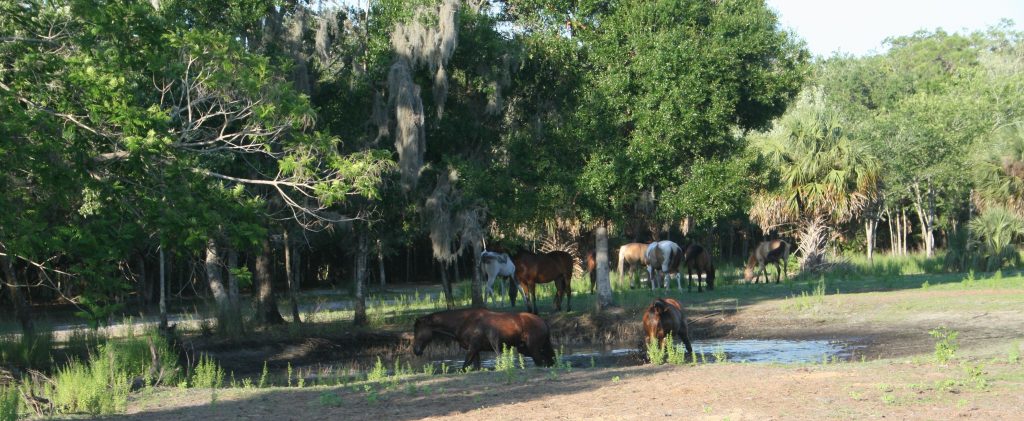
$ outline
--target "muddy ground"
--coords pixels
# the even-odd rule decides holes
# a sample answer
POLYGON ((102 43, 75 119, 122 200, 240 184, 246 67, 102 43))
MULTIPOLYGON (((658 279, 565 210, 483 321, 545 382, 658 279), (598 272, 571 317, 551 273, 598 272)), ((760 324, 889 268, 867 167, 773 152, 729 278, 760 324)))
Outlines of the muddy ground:
MULTIPOLYGON (((1024 289, 938 290, 923 289, 832 295, 802 301, 794 299, 767 300, 743 306, 715 303, 698 306, 689 313, 694 338, 834 339, 859 345, 850 362, 822 364, 770 364, 736 363, 675 366, 628 365, 613 367, 517 370, 512 374, 489 372, 410 377, 377 384, 355 383, 337 386, 221 390, 212 406, 210 390, 161 389, 132 398, 128 414, 117 418, 144 419, 396 419, 634 419, 661 418, 753 420, 786 419, 1020 419, 1024 411, 1024 366, 1018 357, 1024 337, 1024 289), (928 331, 942 326, 959 333, 957 359, 947 364, 936 363, 932 357, 935 341, 928 331)), ((238 368, 269 361, 290 361, 297 366, 321 364, 326 361, 360 367, 376 353, 389 357, 409 358, 407 333, 397 332, 324 335, 295 342, 282 341, 221 350, 220 359, 228 367, 228 356, 238 360, 238 368)), ((629 343, 638 337, 638 310, 619 309, 605 314, 547 315, 558 343, 629 343)), ((433 352, 448 354, 458 351, 438 346, 433 352)), ((215 344, 205 343, 207 351, 217 351, 215 344)))

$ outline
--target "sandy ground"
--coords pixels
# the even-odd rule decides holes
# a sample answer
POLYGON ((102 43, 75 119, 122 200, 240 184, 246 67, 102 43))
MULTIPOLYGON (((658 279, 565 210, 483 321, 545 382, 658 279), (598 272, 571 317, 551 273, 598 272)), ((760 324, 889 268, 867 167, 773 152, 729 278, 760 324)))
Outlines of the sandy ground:
MULTIPOLYGON (((219 391, 215 405, 208 390, 161 389, 132 397, 128 413, 116 419, 365 419, 369 420, 456 419, 644 419, 669 417, 722 420, 820 419, 1024 419, 1024 362, 1013 360, 1013 346, 1024 352, 1024 290, 917 290, 831 295, 812 301, 774 300, 732 309, 727 305, 691 312, 693 336, 698 338, 853 339, 864 347, 854 362, 822 364, 755 364, 729 363, 705 365, 516 370, 511 374, 492 372, 410 377, 377 384, 219 391), (936 342, 927 332, 941 325, 959 332, 960 352, 953 362, 939 365, 930 358, 936 342)), ((604 316, 552 317, 551 323, 561 335, 631 335, 633 312, 623 310, 604 316)))

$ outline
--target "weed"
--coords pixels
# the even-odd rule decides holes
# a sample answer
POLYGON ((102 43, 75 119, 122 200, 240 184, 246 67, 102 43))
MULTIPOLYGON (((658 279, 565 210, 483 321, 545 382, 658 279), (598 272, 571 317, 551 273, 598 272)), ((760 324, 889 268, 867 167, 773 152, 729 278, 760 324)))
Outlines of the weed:
POLYGON ((670 335, 665 338, 665 340, 660 343, 656 337, 651 337, 646 344, 646 349, 648 358, 651 364, 658 365, 665 364, 667 357, 665 343, 668 343, 670 335))
POLYGON ((978 390, 986 390, 990 385, 988 380, 985 376, 984 367, 980 365, 970 365, 964 367, 966 378, 966 383, 974 388, 978 390))
POLYGON ((591 356, 590 359, 590 368, 595 368, 596 366, 596 362, 594 356, 591 356))
POLYGON ((897 400, 897 398, 892 394, 887 394, 889 393, 885 394, 881 397, 882 402, 888 405, 892 405, 896 404, 897 400))
POLYGON ((118 369, 119 365, 118 360, 119 356, 115 346, 102 346, 99 351, 90 358, 88 364, 72 361, 58 371, 53 379, 53 385, 46 390, 50 400, 58 411, 68 413, 108 414, 125 411, 127 403, 127 397, 132 383, 130 375, 118 369))
POLYGON ((1020 360, 1020 345, 1019 341, 1014 341, 1011 345, 1007 355, 1007 362, 1010 364, 1017 364, 1020 360))
MULTIPOLYGON (((286 383, 287 387, 292 387, 292 374, 293 370, 290 361, 287 363, 286 374, 286 383)), ((379 363, 379 358, 378 361, 379 363)))
POLYGON ((331 392, 325 391, 320 393, 319 398, 319 402, 321 406, 330 407, 339 407, 343 406, 343 402, 342 398, 338 395, 331 392))
POLYGON ((570 362, 565 359, 564 346, 561 346, 556 352, 554 369, 556 370, 561 369, 568 373, 572 371, 572 366, 570 362))
POLYGON ((200 359, 194 371, 192 379, 192 386, 198 388, 209 388, 211 391, 211 404, 216 403, 217 389, 221 388, 224 380, 224 370, 212 359, 204 354, 200 359))
POLYGON ((944 327, 940 327, 929 331, 929 333, 936 341, 934 355, 935 361, 941 364, 945 364, 955 357, 958 348, 958 344, 957 340, 958 332, 950 330, 944 327))
POLYGON ((387 378, 388 374, 380 357, 377 357, 374 367, 371 371, 367 373, 367 381, 374 382, 378 382, 387 378))
POLYGON ((0 421, 14 421, 18 419, 19 407, 20 401, 17 387, 11 385, 10 387, 0 386, 0 421))
POLYGON ((612 381, 613 382, 618 382, 620 381, 620 377, 618 376, 613 376, 612 381))
POLYGON ((266 387, 266 385, 268 374, 268 365, 266 361, 264 361, 264 363, 257 387, 262 388, 266 387))
POLYGON ((506 383, 509 384, 516 379, 517 375, 516 370, 516 352, 514 347, 510 347, 506 344, 502 344, 502 350, 495 360, 495 371, 502 373, 506 383))
POLYGON ((712 355, 714 356, 717 363, 722 363, 727 362, 727 355, 723 347, 719 346, 718 345, 712 355))

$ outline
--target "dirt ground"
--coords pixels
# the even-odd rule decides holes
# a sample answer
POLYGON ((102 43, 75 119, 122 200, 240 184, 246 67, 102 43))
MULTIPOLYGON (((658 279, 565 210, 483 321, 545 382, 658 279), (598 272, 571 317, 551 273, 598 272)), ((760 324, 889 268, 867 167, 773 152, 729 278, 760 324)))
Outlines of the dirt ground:
MULTIPOLYGON (((723 420, 818 419, 1023 419, 1024 410, 1024 364, 1018 356, 1024 339, 1024 291, 1018 290, 913 290, 831 295, 811 300, 771 300, 739 307, 720 302, 690 312, 692 336, 697 338, 760 339, 841 339, 860 346, 852 361, 839 363, 775 364, 723 363, 677 366, 639 366, 592 368, 516 370, 510 374, 495 372, 408 377, 383 383, 289 388, 220 390, 212 406, 210 390, 161 389, 131 398, 128 414, 117 419, 397 419, 644 419, 665 417, 723 420), (957 332, 960 348, 954 361, 940 365, 930 357, 936 343, 928 331, 942 326, 957 332)), ((618 341, 636 334, 636 310, 620 310, 597 317, 588 314, 548 317, 558 342, 587 338, 618 341)), ((381 350, 395 340, 392 352, 403 352, 405 339, 381 338, 381 350)))

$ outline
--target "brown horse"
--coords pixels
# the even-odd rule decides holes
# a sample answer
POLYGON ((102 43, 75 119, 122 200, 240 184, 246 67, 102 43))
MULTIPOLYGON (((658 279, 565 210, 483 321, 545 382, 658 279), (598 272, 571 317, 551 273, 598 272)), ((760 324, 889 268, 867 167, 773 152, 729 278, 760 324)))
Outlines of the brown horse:
POLYGON ((774 264, 777 270, 777 276, 776 283, 779 283, 780 279, 784 273, 788 280, 788 260, 790 249, 789 243, 780 239, 781 240, 764 241, 758 244, 751 254, 745 267, 744 274, 744 279, 749 283, 752 279, 755 284, 763 272, 766 284, 769 280, 769 276, 766 269, 766 264, 774 264), (758 271, 753 270, 756 265, 758 271), (780 261, 782 265, 780 268, 780 261))
MULTIPOLYGON (((567 311, 571 311, 571 281, 573 270, 573 258, 569 253, 562 251, 554 251, 542 254, 538 254, 522 251, 513 258, 515 266, 515 278, 526 296, 523 297, 528 309, 535 314, 537 313, 536 296, 536 284, 541 283, 555 282, 556 288, 556 294, 554 298, 555 310, 560 312, 562 297, 566 296, 567 311)), ((510 288, 509 294, 511 306, 515 305, 518 288, 510 288)))
POLYGON ((503 346, 514 348, 520 353, 531 357, 537 366, 554 366, 554 351, 550 339, 549 328, 544 320, 530 313, 502 313, 481 309, 462 309, 436 312, 420 317, 415 321, 413 349, 415 355, 419 356, 436 335, 453 338, 467 351, 463 367, 480 368, 480 351, 502 352, 503 346))
POLYGON ((590 292, 594 293, 596 289, 596 250, 590 250, 585 257, 585 269, 588 274, 590 282, 590 292))
POLYGON ((630 288, 634 288, 634 279, 638 277, 637 270, 638 269, 647 265, 647 258, 646 254, 649 243, 627 243, 619 248, 618 253, 618 271, 619 283, 624 281, 623 273, 625 266, 629 264, 629 268, 631 275, 629 282, 630 288))
POLYGON ((657 338, 660 347, 663 343, 664 339, 670 332, 675 340, 682 340, 688 354, 692 354, 692 347, 688 335, 688 328, 683 314, 681 305, 677 300, 670 298, 658 298, 653 301, 646 310, 643 316, 643 325, 646 341, 650 342, 652 338, 657 338))
POLYGON ((701 285, 701 274, 705 274, 705 283, 709 291, 714 290, 715 269, 711 261, 710 255, 705 248, 696 243, 692 243, 686 247, 684 254, 683 261, 687 269, 688 281, 688 285, 687 292, 691 291, 692 282, 691 277, 694 271, 697 275, 698 292, 703 292, 701 285))

